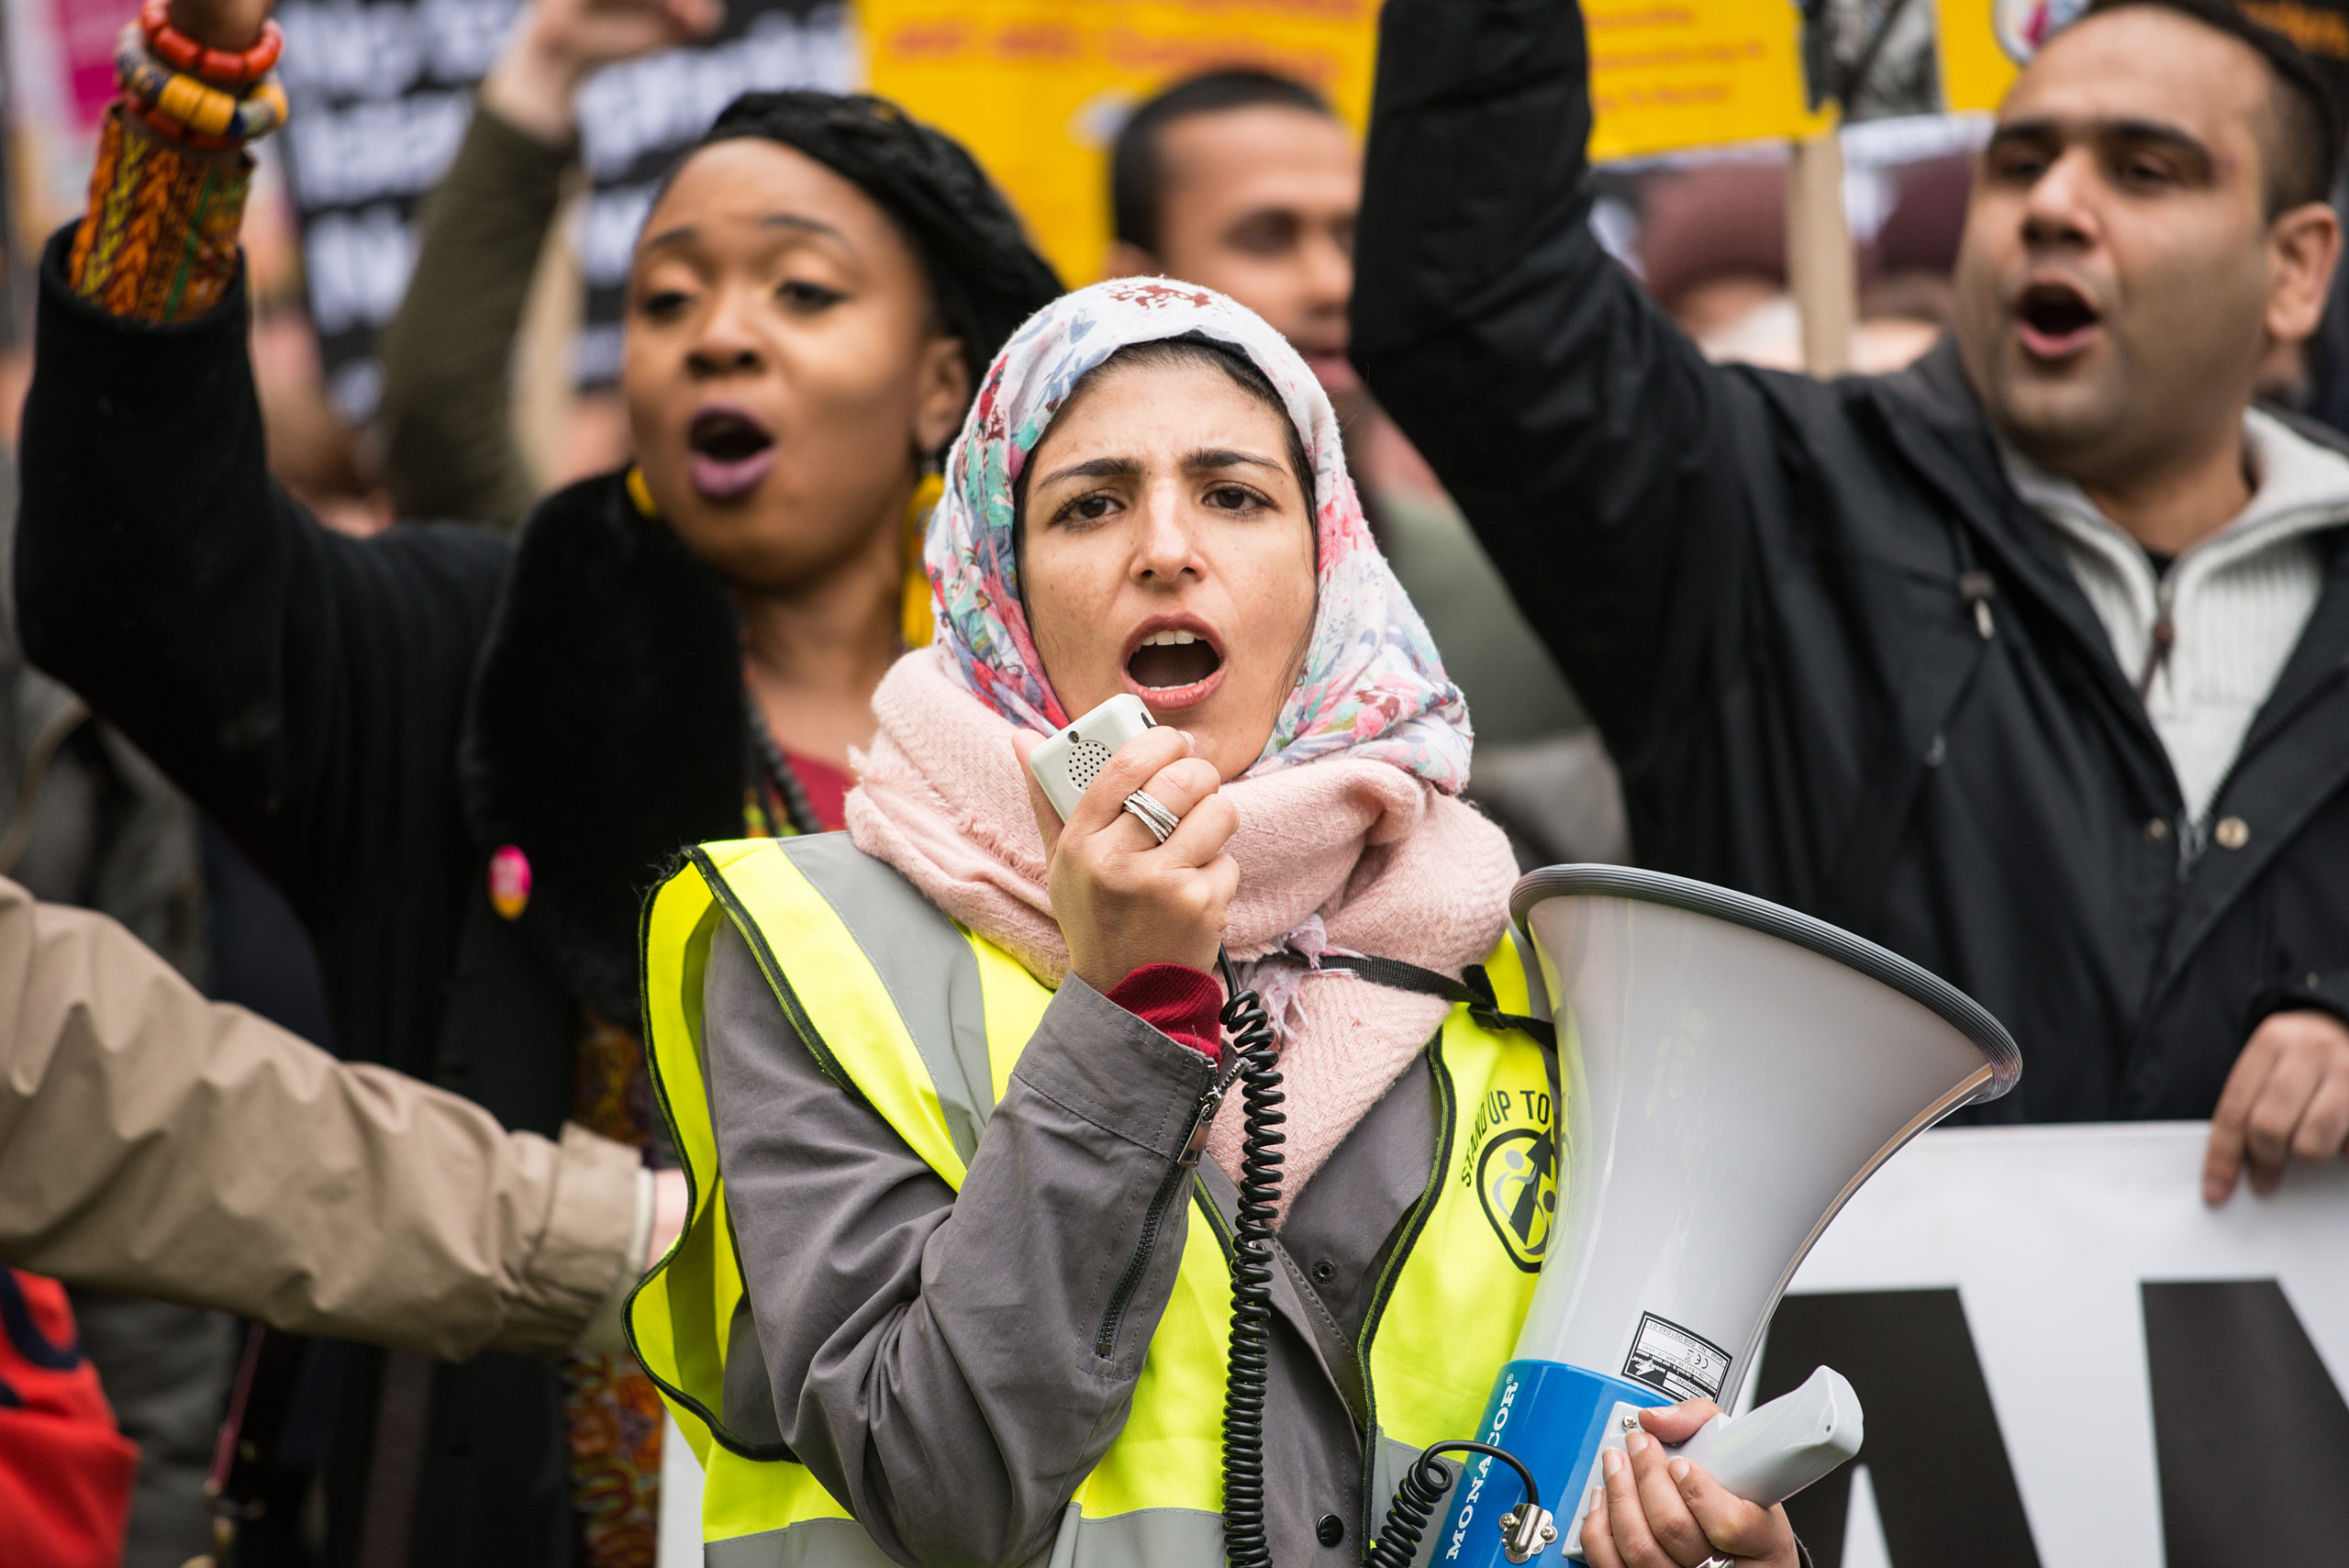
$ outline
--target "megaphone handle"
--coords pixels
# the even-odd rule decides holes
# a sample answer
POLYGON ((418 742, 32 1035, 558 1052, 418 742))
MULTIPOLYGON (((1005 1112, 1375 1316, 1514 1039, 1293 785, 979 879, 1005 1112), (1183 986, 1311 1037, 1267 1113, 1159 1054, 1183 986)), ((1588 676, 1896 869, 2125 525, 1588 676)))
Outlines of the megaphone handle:
POLYGON ((1763 1507, 1772 1507, 1798 1492, 1857 1454, 1864 1438, 1863 1418, 1855 1394, 1841 1374, 1822 1365, 1800 1386, 1736 1418, 1716 1418, 1672 1452, 1706 1468, 1727 1491, 1763 1507))
MULTIPOLYGON (((1764 1507, 1773 1507, 1804 1489, 1857 1454, 1864 1440, 1864 1418, 1854 1391, 1841 1374, 1822 1365, 1799 1387, 1739 1417, 1716 1416, 1683 1444, 1665 1446, 1667 1457, 1686 1458, 1706 1470, 1726 1491, 1764 1507)), ((1581 1524, 1593 1487, 1601 1484, 1605 1451, 1621 1451, 1630 1429, 1637 1423, 1637 1408, 1619 1403, 1608 1420, 1608 1434, 1586 1475, 1566 1533, 1569 1555, 1578 1554, 1581 1524)))

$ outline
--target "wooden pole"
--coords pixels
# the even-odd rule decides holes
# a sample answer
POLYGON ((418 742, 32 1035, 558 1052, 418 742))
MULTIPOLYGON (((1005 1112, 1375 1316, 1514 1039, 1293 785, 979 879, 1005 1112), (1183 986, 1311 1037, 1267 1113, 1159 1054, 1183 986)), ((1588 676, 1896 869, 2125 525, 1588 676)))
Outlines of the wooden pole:
POLYGON ((1857 311, 1855 262, 1842 201, 1843 161, 1837 134, 1831 130, 1793 142, 1788 173, 1787 227, 1789 283, 1799 319, 1803 364, 1809 374, 1825 379, 1850 371, 1857 311))

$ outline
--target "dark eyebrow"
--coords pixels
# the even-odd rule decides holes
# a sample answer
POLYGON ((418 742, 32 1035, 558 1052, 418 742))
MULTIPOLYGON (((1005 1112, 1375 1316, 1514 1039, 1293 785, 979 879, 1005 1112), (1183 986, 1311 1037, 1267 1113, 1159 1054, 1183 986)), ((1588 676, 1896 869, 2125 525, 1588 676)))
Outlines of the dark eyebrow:
MULTIPOLYGON (((827 236, 853 250, 853 246, 845 234, 830 224, 797 214, 784 212, 763 216, 759 221, 762 228, 795 229, 827 236)), ((640 242, 639 250, 649 250, 669 245, 688 242, 696 237, 697 231, 694 225, 677 226, 646 237, 640 242)))
POLYGON ((1230 449, 1198 449, 1182 458, 1182 467, 1187 473, 1195 473, 1246 465, 1262 467, 1286 473, 1287 469, 1285 463, 1259 455, 1230 449))
MULTIPOLYGON (((1065 479, 1079 478, 1118 478, 1140 476, 1145 469, 1141 460, 1129 456, 1106 456, 1071 464, 1041 476, 1034 483, 1046 486, 1065 479)), ((1207 473, 1237 466, 1258 466, 1285 473, 1288 472, 1285 463, 1259 455, 1230 449, 1201 448, 1183 456, 1180 466, 1187 473, 1207 473)))
POLYGON ((2123 117, 2068 123, 2050 117, 2011 122, 1998 127, 1990 139, 1991 148, 2011 143, 2060 144, 2068 139, 2082 136, 2099 141, 2157 145, 2178 154, 2192 164, 2198 176, 2208 176, 2214 165, 2213 155, 2201 140, 2174 125, 2159 121, 2123 117))
POLYGON ((762 228, 787 228, 829 236, 846 245, 850 243, 847 236, 834 226, 820 220, 792 213, 774 213, 760 219, 762 228))
POLYGON ((1103 478, 1137 476, 1143 471, 1140 461, 1130 457, 1112 456, 1093 459, 1066 466, 1041 476, 1036 483, 1045 486, 1068 478, 1103 478))

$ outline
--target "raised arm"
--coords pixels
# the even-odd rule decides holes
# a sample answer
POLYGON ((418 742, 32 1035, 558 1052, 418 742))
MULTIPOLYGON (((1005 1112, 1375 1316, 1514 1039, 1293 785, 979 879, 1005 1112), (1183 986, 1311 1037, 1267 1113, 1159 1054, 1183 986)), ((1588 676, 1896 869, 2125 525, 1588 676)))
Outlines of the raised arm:
POLYGON ((455 822, 451 761, 469 674, 507 550, 502 540, 460 528, 400 528, 366 542, 331 534, 270 479, 249 357, 242 284, 195 318, 160 326, 116 315, 75 293, 62 235, 44 255, 35 374, 24 417, 17 568, 19 622, 27 654, 123 729, 264 866, 314 925, 334 923, 336 908, 370 896, 363 868, 383 863, 395 822, 429 836, 388 853, 443 854, 455 822))
POLYGON ((1666 668, 1666 649, 1697 649, 1733 605, 1735 551, 1723 546, 1742 511, 1733 425, 1760 416, 1749 384, 1711 366, 1600 246, 1590 228, 1586 148, 1591 119, 1583 17, 1570 0, 1389 0, 1383 17, 1353 308, 1353 355, 1381 402, 1432 463, 1575 687, 1620 752, 1633 750, 1687 673, 1666 668))
POLYGON ((458 153, 420 214, 417 262, 399 309, 384 331, 380 345, 384 378, 379 420, 384 441, 385 476, 401 516, 482 523, 506 531, 518 528, 536 494, 513 428, 512 361, 521 314, 555 214, 573 149, 567 140, 549 145, 513 125, 485 100, 477 106, 458 153))
POLYGON ((564 174, 577 153, 576 100, 582 84, 596 69, 701 37, 723 18, 718 0, 538 0, 517 24, 485 81, 463 143, 422 211, 417 262, 405 296, 382 341, 386 474, 402 516, 470 521, 508 529, 518 526, 536 493, 513 430, 511 362, 525 302, 555 217, 564 174))
MULTIPOLYGON (((168 88, 149 105, 137 71, 104 123, 85 217, 42 254, 35 373, 24 416, 16 588, 25 652, 123 729, 277 879, 321 937, 353 939, 352 926, 395 919, 379 884, 387 867, 409 878, 422 862, 454 876, 463 855, 451 761, 472 667, 507 555, 504 542, 469 530, 404 528, 364 543, 329 533, 271 481, 251 368, 238 233, 252 161, 243 142, 267 127, 268 90, 240 99, 148 61, 168 88), (187 97, 236 107, 235 135, 197 134, 161 110, 187 97)), ((223 80, 275 49, 262 33, 268 0, 174 0, 145 50, 195 49, 223 80)))

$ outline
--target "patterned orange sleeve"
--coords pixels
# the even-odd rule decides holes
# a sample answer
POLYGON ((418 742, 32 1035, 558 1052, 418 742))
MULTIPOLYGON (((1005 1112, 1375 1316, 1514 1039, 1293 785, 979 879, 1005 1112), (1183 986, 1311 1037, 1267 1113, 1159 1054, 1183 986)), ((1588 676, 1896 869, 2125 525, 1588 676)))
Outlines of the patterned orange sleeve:
POLYGON ((115 316, 156 325, 199 316, 219 303, 236 276, 238 238, 254 162, 240 148, 202 149, 157 131, 117 102, 104 120, 87 206, 68 260, 68 279, 76 293, 115 316))

